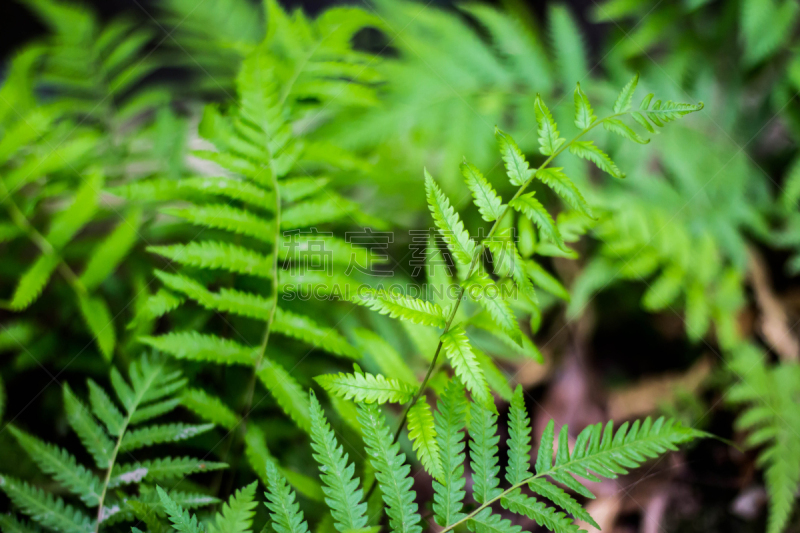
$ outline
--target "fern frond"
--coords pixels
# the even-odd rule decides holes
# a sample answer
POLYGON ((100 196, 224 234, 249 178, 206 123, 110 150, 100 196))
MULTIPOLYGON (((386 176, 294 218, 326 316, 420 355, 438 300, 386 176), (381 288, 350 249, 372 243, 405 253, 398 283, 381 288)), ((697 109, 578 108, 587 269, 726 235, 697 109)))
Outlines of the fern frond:
POLYGON ((507 494, 501 498, 502 507, 514 513, 526 516, 554 533, 579 533, 583 531, 570 519, 564 513, 558 512, 533 498, 526 495, 522 494, 521 490, 517 489, 507 494))
POLYGON ((434 479, 433 483, 434 493, 433 507, 436 523, 443 527, 457 522, 466 516, 463 512, 463 501, 466 494, 464 489, 466 482, 464 475, 465 448, 464 431, 468 404, 462 386, 455 380, 451 380, 437 403, 437 411, 434 415, 437 441, 439 446, 443 468, 442 480, 434 479))
POLYGON ((509 435, 508 444, 508 465, 506 471, 506 480, 514 486, 530 476, 530 436, 531 430, 530 423, 525 406, 523 388, 518 384, 512 399, 509 413, 508 430, 509 435))
POLYGON ((299 508, 294 491, 289 487, 284 477, 280 475, 274 463, 270 461, 266 465, 267 487, 266 496, 268 501, 264 503, 271 512, 272 526, 278 533, 307 533, 309 530, 302 511, 299 508))
POLYGON ((550 156, 554 154, 564 143, 565 139, 561 138, 555 121, 551 113, 539 95, 537 95, 534 107, 537 124, 537 129, 539 137, 539 149, 542 154, 550 156))
POLYGON ((125 421, 123 415, 105 391, 91 379, 87 379, 87 383, 89 390, 89 399, 92 411, 104 424, 112 436, 119 436, 123 429, 125 421))
POLYGON ((380 290, 374 290, 363 286, 358 289, 358 293, 353 298, 353 302, 370 308, 384 315, 388 314, 392 318, 397 318, 418 324, 438 327, 444 329, 447 318, 442 308, 437 304, 397 293, 380 290))
POLYGON ((9 497, 16 507, 39 523, 54 530, 66 533, 91 533, 94 529, 94 525, 88 516, 68 505, 64 501, 26 483, 4 475, 0 475, 0 487, 9 497))
MULTIPOLYGON (((549 187, 570 206, 590 218, 593 218, 592 210, 578 188, 567 176, 563 171, 563 167, 548 167, 540 169, 536 173, 536 177, 549 187)), ((572 150, 574 143, 569 147, 572 150)))
POLYGON ((358 417, 362 430, 365 445, 385 502, 388 507, 386 512, 389 518, 389 523, 393 531, 403 533, 421 533, 420 518, 417 505, 414 501, 415 493, 411 489, 413 482, 410 476, 410 466, 404 463, 405 455, 400 452, 399 444, 393 441, 392 435, 378 406, 374 404, 360 404, 358 417))
POLYGON ((271 279, 273 262, 272 257, 266 256, 242 246, 230 243, 211 241, 203 241, 177 245, 159 246, 149 246, 147 250, 167 258, 174 262, 185 265, 203 268, 221 270, 271 279))
POLYGON ((491 501, 501 494, 502 490, 498 487, 500 480, 498 476, 500 469, 498 462, 498 443, 500 438, 497 434, 497 415, 484 404, 474 403, 470 407, 470 465, 473 471, 473 498, 479 503, 485 503, 491 501))
POLYGON ((530 167, 526 159, 514 140, 509 135, 496 128, 495 134, 509 180, 514 185, 521 186, 529 181, 534 172, 530 167))
POLYGON ((167 514, 175 529, 181 533, 205 533, 204 529, 198 521, 196 517, 185 510, 170 497, 161 487, 156 487, 162 504, 167 514))
POLYGON ((217 426, 230 430, 236 427, 239 422, 239 417, 217 397, 211 395, 205 391, 200 389, 191 388, 183 391, 180 399, 182 405, 202 418, 217 426))
POLYGON ((180 359, 203 361, 210 361, 225 365, 236 364, 253 365, 256 359, 255 348, 247 347, 233 341, 212 335, 199 333, 195 331, 188 332, 174 332, 155 337, 148 336, 138 339, 143 343, 180 359))
POLYGON ((562 249, 566 249, 563 240, 555 223, 548 211, 544 207, 535 197, 535 193, 531 192, 520 196, 514 200, 510 202, 510 206, 520 212, 535 224, 546 238, 562 249))
POLYGON ((352 400, 356 402, 375 403, 381 404, 389 402, 402 404, 410 401, 416 392, 416 388, 412 385, 394 378, 387 378, 379 374, 372 374, 357 371, 351 374, 343 373, 322 375, 314 378, 328 393, 347 400, 352 400))
POLYGON ((253 519, 257 502, 254 500, 257 482, 253 482, 243 488, 238 490, 232 495, 227 503, 223 505, 221 511, 215 516, 215 522, 207 524, 209 533, 247 533, 252 526, 253 519))
POLYGON ((101 243, 94 249, 85 268, 80 277, 81 282, 88 290, 92 290, 99 286, 119 265, 135 244, 138 236, 138 231, 142 218, 142 211, 134 208, 101 243))
POLYGON ((599 527, 594 519, 584 508, 579 502, 557 485, 553 484, 542 478, 538 478, 531 481, 528 485, 531 490, 555 503, 577 519, 585 522, 599 529, 599 527))
POLYGON ((311 424, 307 397, 302 388, 285 368, 265 357, 261 362, 260 367, 256 369, 256 375, 274 398, 285 413, 303 430, 308 431, 311 424))
POLYGON ((321 326, 308 317, 277 307, 272 326, 275 332, 295 338, 331 353, 357 360, 361 356, 354 347, 348 343, 346 339, 334 329, 321 326))
POLYGON ((164 210, 165 214, 181 218, 195 225, 229 231, 236 234, 248 236, 268 243, 272 243, 275 232, 273 223, 245 210, 223 204, 207 204, 207 205, 182 208, 168 208, 164 210))
POLYGON ((104 300, 99 296, 78 295, 79 308, 88 327, 95 338, 102 354, 107 361, 112 360, 114 348, 116 344, 116 334, 114 328, 113 319, 109 310, 104 300))
POLYGON ((477 167, 465 161, 460 166, 462 174, 479 210, 483 219, 488 222, 494 221, 500 217, 503 211, 502 199, 496 192, 477 167))
POLYGON ((487 310, 493 322, 513 339, 518 339, 522 336, 518 322, 506 300, 501 297, 501 289, 489 277, 483 270, 478 270, 467 280, 463 284, 465 292, 470 298, 487 310))
POLYGON ((311 435, 314 458, 320 465, 321 478, 324 485, 325 500, 331 511, 336 529, 341 533, 362 528, 367 525, 367 504, 362 501, 363 492, 359 487, 359 479, 354 477, 355 465, 347 462, 348 456, 338 442, 325 416, 321 406, 312 391, 310 395, 311 435))
POLYGON ((106 468, 110 466, 114 445, 92 416, 90 412, 72 392, 68 385, 64 383, 63 392, 63 399, 68 422, 92 456, 99 468, 106 468))
POLYGON ((570 152, 580 158, 593 162, 598 168, 608 173, 613 177, 622 179, 626 176, 616 165, 605 152, 595 145, 593 141, 574 141, 569 148, 570 152))
POLYGON ((588 129, 597 119, 597 118, 585 93, 581 89, 580 84, 578 81, 574 93, 575 119, 575 125, 582 130, 588 129))
POLYGON ((164 483, 183 478, 191 474, 212 471, 228 467, 226 463, 207 461, 188 457, 178 458, 171 458, 167 458, 144 461, 133 463, 119 463, 114 465, 108 485, 111 488, 137 483, 143 480, 154 482, 164 483))
POLYGON ((413 406, 409 409, 407 417, 408 431, 409 438, 420 462, 428 473, 436 479, 443 479, 443 470, 433 414, 425 398, 421 396, 413 406))
POLYGON ((467 522, 467 528, 475 533, 521 533, 522 529, 520 525, 512 525, 511 521, 491 512, 490 508, 484 508, 478 513, 470 518, 467 522))
POLYGON ((425 169, 425 182, 428 205, 435 223, 454 257, 460 265, 468 267, 472 262, 475 251, 475 244, 466 230, 458 214, 451 205, 449 200, 436 183, 429 173, 425 169))
POLYGON ((120 451, 124 452, 163 443, 178 442, 189 439, 195 436, 209 431, 214 428, 214 424, 193 425, 178 423, 172 424, 156 425, 130 431, 126 432, 122 439, 120 446, 120 451))
POLYGON ((442 346, 458 377, 465 386, 471 393, 477 402, 487 402, 489 397, 489 392, 487 383, 469 343, 466 333, 461 325, 451 329, 441 337, 442 346))
POLYGON ((622 113, 628 111, 631 107, 632 98, 639 81, 639 74, 637 73, 622 89, 615 102, 613 108, 614 113, 622 113))
POLYGON ((74 457, 65 450, 51 444, 46 443, 24 432, 13 426, 8 426, 9 430, 19 443, 21 448, 29 455, 44 473, 52 475, 55 480, 72 493, 77 495, 89 507, 97 506, 102 489, 102 485, 99 478, 82 466, 77 463, 74 457))
POLYGON ((20 278, 12 296, 9 305, 10 309, 14 311, 20 311, 25 309, 31 305, 41 294, 59 263, 60 259, 55 253, 48 253, 40 256, 26 271, 20 278))

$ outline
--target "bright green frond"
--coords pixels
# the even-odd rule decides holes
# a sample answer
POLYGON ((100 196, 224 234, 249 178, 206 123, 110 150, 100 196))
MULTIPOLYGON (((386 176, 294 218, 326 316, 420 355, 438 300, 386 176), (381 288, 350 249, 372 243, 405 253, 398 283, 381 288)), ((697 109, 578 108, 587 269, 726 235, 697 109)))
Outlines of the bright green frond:
POLYGON ((94 529, 94 525, 88 516, 68 505, 64 501, 26 483, 7 476, 0 475, 0 490, 6 493, 14 505, 37 522, 56 531, 67 533, 91 533, 94 529))
POLYGON ((274 463, 270 461, 266 465, 267 487, 265 494, 267 500, 265 504, 270 511, 273 529, 278 533, 308 533, 308 526, 296 500, 296 496, 294 492, 288 485, 285 479, 279 472, 274 463))
POLYGON ((517 385, 511 403, 508 422, 508 429, 509 437, 507 441, 508 447, 508 465, 506 471, 506 480, 514 486, 530 476, 530 469, 531 431, 530 422, 525 405, 524 392, 521 385, 517 385))
POLYGON ((438 327, 443 329, 447 320, 443 309, 435 303, 396 293, 375 290, 362 286, 353 298, 353 302, 370 308, 384 315, 388 314, 392 318, 397 318, 418 324, 438 327))
POLYGON ((540 152, 544 155, 553 155, 563 144, 566 140, 559 136, 557 125, 550 111, 544 103, 538 94, 534 106, 539 138, 540 152))
POLYGON ((200 389, 191 388, 184 390, 181 396, 181 404, 188 409, 203 419, 228 430, 234 429, 239 422, 239 417, 219 398, 210 394, 205 391, 200 389))
POLYGON ((215 522, 208 523, 208 529, 209 533, 248 533, 252 526, 256 506, 255 495, 257 484, 255 481, 245 487, 236 491, 229 500, 216 515, 215 522))
POLYGON ((425 175, 425 182, 428 205, 435 223, 451 252, 459 264, 467 267, 471 264, 475 251, 475 244, 466 230, 458 214, 451 205, 449 200, 426 170, 425 175))
POLYGON ((464 433, 466 420, 467 402, 463 387, 457 380, 451 380, 437 403, 437 411, 434 415, 437 441, 439 445, 443 470, 442 480, 434 479, 433 483, 434 493, 433 507, 436 523, 442 526, 455 523, 466 516, 463 512, 463 501, 466 493, 464 489, 466 482, 464 475, 465 448, 464 433))
POLYGON ((488 400, 489 392, 487 383, 469 343, 466 333, 461 325, 451 329, 441 337, 443 348, 454 369, 457 376, 469 391, 477 402, 484 402, 488 400))
POLYGON ((164 246, 154 246, 148 247, 148 251, 161 255, 177 263, 196 267, 221 270, 260 277, 270 279, 272 275, 273 259, 244 247, 230 243, 211 241, 202 241, 183 244, 164 246))
POLYGON ((121 452, 126 452, 153 445, 165 443, 180 442, 209 431, 214 428, 214 424, 193 425, 178 423, 172 424, 156 425, 130 431, 125 434, 121 442, 120 449, 121 452))
POLYGON ((411 467, 405 463, 405 455, 401 453, 399 444, 393 441, 391 432, 379 407, 375 404, 360 404, 358 417, 362 430, 365 445, 386 505, 389 524, 393 531, 400 533, 421 533, 420 517, 415 499, 415 493, 412 489, 413 481, 410 475, 411 467))
POLYGON ((174 529, 182 533, 205 533, 204 529, 195 516, 186 511, 167 494, 161 487, 157 487, 159 497, 164 508, 169 518, 173 525, 174 529))
POLYGON ((63 396, 65 409, 69 423, 93 458, 99 468, 109 468, 114 445, 94 418, 91 413, 73 393, 66 383, 63 388, 63 396))
POLYGON ((497 416, 489 407, 479 403, 472 403, 470 407, 470 465, 473 471, 473 498, 479 503, 489 502, 502 493, 499 486, 498 443, 500 438, 497 434, 497 416))
POLYGON ((534 172, 531 168, 524 155, 516 143, 509 135, 496 128, 495 134, 500 152, 505 165, 506 171, 510 182, 514 185, 521 186, 529 181, 534 172))
POLYGON ((579 129, 584 130, 588 128, 597 120, 597 116, 595 115, 588 98, 582 90, 578 81, 574 93, 575 117, 575 124, 579 129))
POLYGON ((228 464, 217 462, 213 462, 187 457, 181 458, 168 458, 132 463, 115 463, 109 483, 109 488, 113 488, 145 481, 164 483, 181 479, 191 474, 200 473, 226 468, 228 464))
POLYGON ((242 345, 233 341, 212 335, 199 333, 195 331, 188 332, 174 332, 155 337, 140 337, 140 341, 156 349, 171 355, 179 359, 183 359, 199 361, 210 361, 222 364, 234 364, 253 365, 256 358, 256 349, 242 345))
POLYGON ((408 411, 407 419, 409 438, 412 442, 413 448, 426 471, 440 481, 443 477, 443 471, 433 414, 424 396, 421 396, 418 400, 408 411))
POLYGON ((475 202, 484 220, 490 222, 499 218, 503 211, 502 199, 483 175, 477 167, 465 161, 460 165, 461 171, 467 185, 471 192, 475 202))
POLYGON ((387 378, 382 375, 359 372, 349 373, 330 374, 318 376, 314 379, 328 392, 343 399, 369 403, 405 403, 411 400, 416 391, 416 387, 406 382, 393 378, 387 378))
POLYGON ((80 497, 85 504, 90 507, 97 506, 102 489, 101 480, 81 465, 76 462, 75 458, 65 450, 51 444, 46 443, 24 432, 13 426, 8 426, 9 430, 19 443, 21 448, 34 460, 43 472, 52 476, 60 484, 70 492, 80 497))
POLYGON ((355 467, 353 463, 348 464, 348 455, 344 453, 343 448, 338 442, 325 416, 321 406, 312 391, 310 398, 311 428, 312 448, 314 452, 314 458, 320 466, 321 478, 324 485, 325 500, 331 510, 336 529, 341 533, 367 526, 366 503, 362 502, 363 491, 359 486, 359 479, 354 476, 355 467))

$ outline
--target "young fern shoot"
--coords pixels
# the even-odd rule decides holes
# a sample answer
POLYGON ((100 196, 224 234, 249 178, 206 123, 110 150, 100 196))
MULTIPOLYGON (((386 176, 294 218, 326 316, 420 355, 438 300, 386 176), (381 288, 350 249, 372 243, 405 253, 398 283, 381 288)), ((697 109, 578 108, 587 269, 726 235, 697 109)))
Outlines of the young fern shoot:
MULTIPOLYGON (((525 192, 538 179, 574 210, 591 217, 591 209, 578 188, 559 167, 550 167, 551 162, 566 150, 597 165, 602 170, 617 178, 625 177, 608 155, 593 143, 582 139, 600 124, 609 131, 641 144, 649 143, 621 119, 629 114, 649 131, 703 108, 703 103, 697 105, 655 101, 651 93, 644 98, 638 110, 631 110, 632 99, 638 80, 638 74, 621 91, 609 115, 598 119, 588 98, 579 85, 574 89, 575 123, 580 132, 568 141, 561 137, 557 124, 543 100, 537 96, 534 106, 537 121, 540 151, 547 158, 537 167, 532 167, 513 139, 499 129, 495 132, 508 180, 519 188, 507 204, 477 168, 466 161, 462 164, 462 172, 475 204, 485 222, 493 222, 484 239, 478 242, 470 236, 456 211, 430 174, 424 172, 428 203, 434 222, 455 262, 458 275, 458 294, 448 310, 433 302, 386 291, 361 289, 353 301, 394 318, 441 329, 439 342, 425 377, 413 396, 408 396, 405 384, 378 376, 365 376, 360 372, 318 377, 317 381, 331 394, 341 398, 352 398, 371 403, 405 403, 406 407, 395 436, 396 440, 412 409, 422 409, 417 402, 426 402, 423 395, 441 353, 445 354, 455 374, 477 403, 485 403, 490 395, 490 386, 478 360, 482 353, 471 345, 467 328, 471 326, 486 328, 487 322, 513 343, 521 345, 526 341, 510 304, 514 298, 527 299, 535 305, 533 286, 539 266, 531 259, 523 259, 511 233, 502 222, 514 210, 538 228, 540 240, 567 251, 566 245, 553 218, 534 192, 525 192), (463 300, 472 300, 480 311, 466 320, 456 321, 463 300), (492 257, 493 272, 487 272, 483 260, 487 252, 492 257), (513 293, 502 289, 513 285, 513 293)), ((409 429, 420 460, 432 475, 439 475, 436 440, 418 428, 418 417, 412 417, 409 429)))

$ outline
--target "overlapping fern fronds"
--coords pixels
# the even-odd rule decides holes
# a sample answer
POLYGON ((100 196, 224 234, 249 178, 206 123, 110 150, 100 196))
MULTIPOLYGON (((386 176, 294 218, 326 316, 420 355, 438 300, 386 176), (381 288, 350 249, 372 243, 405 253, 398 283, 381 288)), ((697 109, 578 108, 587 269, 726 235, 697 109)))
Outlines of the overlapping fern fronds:
MULTIPOLYGON (((530 422, 524 407, 522 388, 517 388, 511 405, 508 461, 503 484, 500 479, 496 409, 494 405, 468 403, 463 387, 453 380, 439 401, 435 424, 429 421, 425 426, 441 444, 442 473, 434 482, 433 510, 436 523, 447 532, 463 524, 473 532, 519 533, 521 528, 493 511, 492 504, 497 502, 512 513, 527 517, 553 532, 579 532, 575 519, 597 524, 576 499, 554 482, 563 485, 585 497, 594 497, 578 477, 593 482, 616 477, 683 444, 706 435, 702 432, 682 426, 674 420, 661 418, 625 423, 615 429, 613 422, 589 426, 578 434, 570 451, 568 427, 563 426, 556 437, 553 421, 548 424, 538 446, 534 471, 531 467, 530 422), (470 413, 469 439, 474 507, 466 506, 464 436, 467 409, 470 413)), ((423 527, 415 492, 412 488, 411 467, 395 442, 379 405, 360 403, 357 411, 364 447, 379 484, 391 532, 420 533, 423 527)), ((324 413, 312 394, 314 456, 326 485, 326 502, 333 518, 333 527, 340 532, 367 530, 380 524, 380 515, 368 517, 359 478, 354 475, 354 468, 329 426, 324 413)), ((309 527, 295 494, 271 462, 267 468, 267 503, 273 526, 280 533, 306 533, 309 527)), ((184 532, 201 531, 196 518, 160 493, 176 530, 184 532)))
MULTIPOLYGON (((523 336, 514 308, 538 308, 533 285, 552 288, 556 280, 549 282, 528 251, 523 258, 514 234, 503 220, 515 211, 538 231, 535 242, 569 252, 558 226, 540 200, 539 191, 525 192, 537 181, 550 189, 581 216, 592 219, 591 209, 578 188, 560 168, 549 166, 555 157, 568 150, 578 157, 588 159, 613 176, 623 176, 607 154, 583 137, 601 124, 609 132, 639 143, 649 142, 621 119, 629 114, 649 130, 701 109, 702 105, 653 102, 653 94, 646 96, 638 110, 632 110, 631 104, 638 80, 637 75, 621 90, 609 115, 599 120, 579 83, 574 92, 575 122, 580 132, 568 142, 560 136, 559 127, 543 100, 538 97, 535 104, 540 153, 548 157, 537 168, 533 168, 513 139, 498 129, 496 135, 508 180, 519 188, 507 203, 474 165, 464 162, 461 169, 483 220, 493 223, 482 241, 473 240, 450 201, 427 171, 425 177, 428 204, 435 224, 456 266, 457 297, 446 310, 434 302, 380 290, 360 290, 354 300, 382 314, 421 326, 433 326, 441 330, 438 345, 425 380, 413 396, 400 393, 401 383, 393 384, 382 376, 362 375, 358 370, 354 375, 324 376, 316 378, 328 392, 340 398, 355 398, 366 403, 396 401, 403 403, 411 400, 405 414, 422 415, 425 407, 418 405, 441 351, 446 356, 455 374, 477 402, 486 402, 490 393, 488 375, 497 369, 471 344, 469 330, 486 329, 520 347, 524 346, 523 336), (462 301, 469 302, 471 312, 459 314, 462 301)), ((418 416, 409 416, 410 428, 420 460, 432 474, 438 475, 437 463, 429 457, 433 439, 418 430, 418 416)), ((534 356, 542 357, 531 343, 534 356)))
MULTIPOLYGON (((270 20, 265 39, 244 59, 236 79, 237 101, 229 106, 207 106, 199 127, 199 135, 215 149, 193 151, 192 155, 213 171, 177 181, 163 178, 142 180, 114 190, 131 201, 159 201, 166 205, 162 212, 187 224, 191 241, 148 248, 168 261, 165 267, 155 273, 162 286, 140 309, 136 323, 147 322, 171 313, 194 313, 201 325, 216 313, 223 324, 142 336, 140 341, 181 360, 243 366, 253 375, 245 389, 232 391, 233 410, 218 399, 202 392, 191 398, 199 415, 230 421, 230 437, 244 442, 249 463, 263 476, 262 464, 270 457, 257 424, 246 424, 258 381, 300 430, 310 430, 310 407, 299 376, 284 365, 301 362, 282 357, 278 345, 302 346, 305 351, 317 349, 348 360, 359 359, 361 354, 331 324, 306 295, 323 300, 349 290, 345 269, 351 262, 366 263, 368 250, 352 245, 331 231, 343 225, 369 225, 375 220, 328 185, 337 172, 359 166, 355 158, 340 150, 308 140, 300 120, 312 109, 323 110, 348 94, 358 99, 372 89, 358 74, 364 68, 362 55, 351 50, 349 42, 354 32, 372 19, 363 12, 349 8, 333 9, 312 22, 299 15, 290 19, 276 2, 267 2, 270 20)), ((307 485, 306 495, 320 493, 315 484, 283 471, 293 483, 307 485)))
POLYGON ((766 355, 750 344, 742 344, 732 354, 730 366, 736 382, 730 387, 727 398, 731 403, 745 408, 736 421, 737 428, 748 431, 747 446, 761 449, 758 459, 758 466, 764 469, 764 478, 769 501, 767 533, 779 533, 785 529, 793 512, 800 479, 800 413, 796 407, 800 398, 800 366, 795 362, 786 362, 771 367, 767 366, 766 355))
MULTIPOLYGON (((79 498, 92 515, 67 503, 59 496, 6 475, 0 475, 0 489, 6 493, 16 509, 49 530, 76 533, 86 533, 114 523, 133 520, 147 510, 163 515, 163 511, 154 498, 153 484, 179 480, 188 475, 223 468, 224 464, 188 457, 159 456, 145 460, 136 460, 134 452, 141 448, 184 441, 212 429, 212 424, 152 423, 156 418, 169 414, 181 403, 178 394, 188 381, 157 359, 145 357, 130 365, 128 380, 113 367, 110 377, 115 399, 90 378, 87 383, 89 400, 88 407, 65 383, 63 391, 64 405, 68 422, 94 461, 94 465, 88 467, 79 463, 72 454, 56 445, 45 442, 15 426, 9 426, 9 430, 22 448, 46 475, 50 476, 65 492, 79 498)), ((216 498, 207 495, 172 491, 172 497, 191 508, 216 503, 216 498)))

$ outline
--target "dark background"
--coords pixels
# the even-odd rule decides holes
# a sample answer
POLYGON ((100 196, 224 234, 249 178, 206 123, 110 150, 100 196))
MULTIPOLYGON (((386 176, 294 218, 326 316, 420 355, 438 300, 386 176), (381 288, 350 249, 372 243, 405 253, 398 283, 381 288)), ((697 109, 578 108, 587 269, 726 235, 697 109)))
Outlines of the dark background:
MULTIPOLYGON (((0 58, 4 59, 22 44, 46 34, 46 28, 21 2, 14 0, 0 0, 0 19, 3 23, 0 33, 0 58)), ((126 13, 136 18, 147 19, 149 13, 154 15, 158 10, 159 0, 69 0, 74 2, 92 6, 95 12, 105 19, 121 13, 126 13)), ((592 0, 561 0, 559 3, 568 5, 579 20, 585 35, 589 39, 590 56, 593 56, 599 41, 605 33, 603 24, 592 24, 588 19, 591 8, 597 4, 592 0)), ((307 12, 313 14, 330 5, 355 2, 344 2, 333 0, 280 0, 283 5, 290 8, 301 7, 307 12)), ((523 4, 536 13, 538 19, 542 21, 547 6, 553 0, 520 0, 523 4)), ((451 5, 453 0, 432 0, 433 5, 451 5)), ((481 0, 486 3, 499 4, 498 0, 481 0)), ((221 0, 196 0, 200 2, 221 0)))

